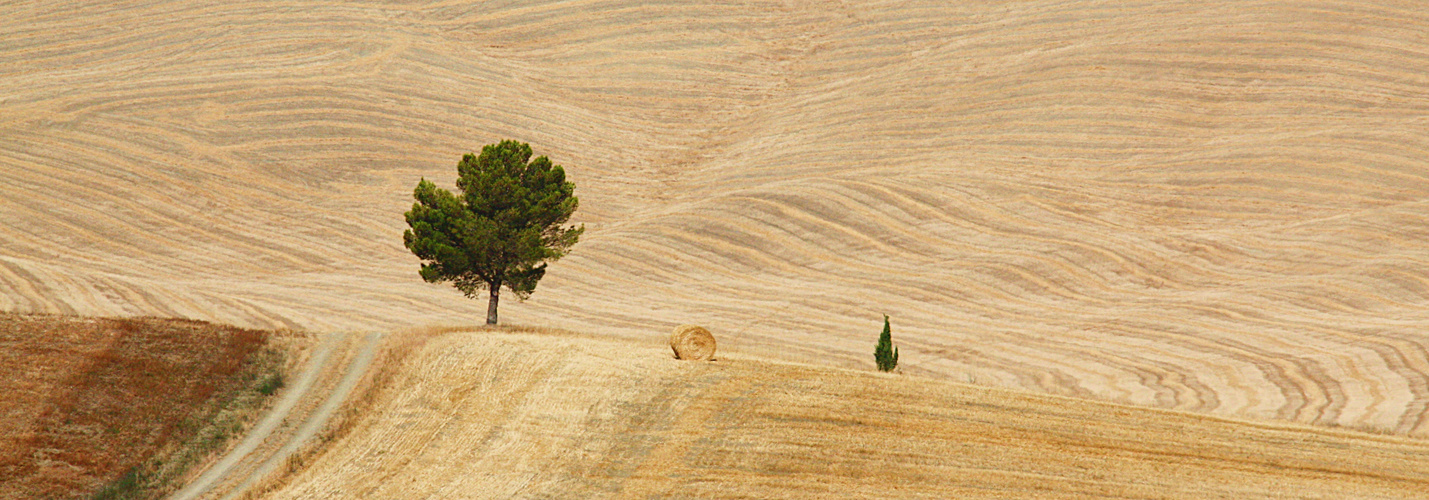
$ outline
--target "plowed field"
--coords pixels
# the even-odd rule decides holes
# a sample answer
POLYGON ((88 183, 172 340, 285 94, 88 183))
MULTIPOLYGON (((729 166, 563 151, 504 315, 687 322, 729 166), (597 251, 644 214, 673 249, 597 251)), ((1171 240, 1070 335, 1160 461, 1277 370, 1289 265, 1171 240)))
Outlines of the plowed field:
POLYGON ((727 357, 711 363, 675 361, 666 350, 626 342, 559 335, 487 331, 450 334, 433 340, 409 359, 360 424, 268 498, 1181 498, 1421 498, 1429 488, 1429 441, 1291 424, 1250 422, 921 379, 727 357))
POLYGON ((570 256, 554 265, 529 302, 503 304, 503 321, 584 331, 654 345, 677 323, 702 323, 719 337, 721 353, 868 370, 881 314, 891 314, 905 374, 1235 418, 1259 418, 1423 435, 1429 424, 1429 36, 1429 11, 1418 1, 1028 1, 1024 2, 708 1, 411 2, 233 1, 6 2, 0 14, 0 311, 190 317, 245 326, 364 331, 481 321, 485 303, 421 281, 400 237, 411 190, 422 176, 450 187, 459 155, 504 138, 521 139, 566 168, 582 203, 576 219, 589 228, 570 256))

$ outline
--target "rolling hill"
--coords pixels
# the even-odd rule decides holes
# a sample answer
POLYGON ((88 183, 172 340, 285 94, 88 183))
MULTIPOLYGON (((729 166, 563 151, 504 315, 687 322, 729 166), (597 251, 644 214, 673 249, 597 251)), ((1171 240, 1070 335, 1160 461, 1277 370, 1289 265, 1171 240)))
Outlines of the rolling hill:
POLYGON ((583 241, 547 275, 529 302, 504 304, 503 319, 656 344, 677 323, 698 323, 713 329, 725 354, 867 369, 881 314, 890 314, 906 374, 1236 418, 1261 418, 1421 435, 1429 430, 1429 277, 1429 73, 1429 11, 1409 1, 1038 1, 990 5, 949 2, 734 1, 386 2, 242 1, 14 2, 0 9, 0 310, 91 315, 153 315, 320 332, 479 322, 484 304, 420 280, 400 238, 411 189, 422 176, 450 186, 459 155, 506 137, 524 141, 566 168, 582 200, 583 241))
POLYGON ((263 498, 1314 498, 1422 498, 1429 485, 1429 441, 1290 424, 1251 422, 924 379, 730 357, 704 363, 673 360, 666 349, 587 335, 517 329, 450 333, 427 341, 395 369, 391 384, 372 398, 363 420, 263 498))

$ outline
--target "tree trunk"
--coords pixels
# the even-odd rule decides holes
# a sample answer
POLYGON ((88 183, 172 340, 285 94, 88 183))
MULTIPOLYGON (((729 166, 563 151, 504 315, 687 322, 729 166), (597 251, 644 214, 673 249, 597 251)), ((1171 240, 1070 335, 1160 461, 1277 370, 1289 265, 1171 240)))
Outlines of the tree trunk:
POLYGON ((494 281, 489 283, 489 301, 486 324, 491 325, 496 325, 498 321, 498 307, 501 281, 494 281))

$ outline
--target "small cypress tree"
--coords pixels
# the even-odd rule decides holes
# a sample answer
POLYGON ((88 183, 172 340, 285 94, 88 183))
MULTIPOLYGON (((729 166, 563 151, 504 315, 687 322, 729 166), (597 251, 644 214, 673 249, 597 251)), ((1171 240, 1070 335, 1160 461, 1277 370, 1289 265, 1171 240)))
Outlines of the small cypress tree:
POLYGON ((880 371, 891 371, 896 367, 898 360, 898 349, 892 345, 891 336, 891 330, 888 316, 884 314, 885 318, 885 323, 874 352, 875 360, 880 371))

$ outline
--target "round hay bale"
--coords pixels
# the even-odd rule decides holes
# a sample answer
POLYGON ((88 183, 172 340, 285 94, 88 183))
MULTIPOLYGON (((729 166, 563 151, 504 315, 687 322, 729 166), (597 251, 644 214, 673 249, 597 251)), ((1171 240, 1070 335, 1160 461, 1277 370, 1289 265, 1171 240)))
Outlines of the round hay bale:
POLYGON ((704 361, 713 359, 716 347, 715 339, 707 329, 694 325, 682 325, 675 328, 670 338, 670 345, 677 359, 704 361))

